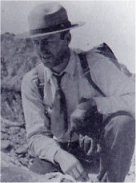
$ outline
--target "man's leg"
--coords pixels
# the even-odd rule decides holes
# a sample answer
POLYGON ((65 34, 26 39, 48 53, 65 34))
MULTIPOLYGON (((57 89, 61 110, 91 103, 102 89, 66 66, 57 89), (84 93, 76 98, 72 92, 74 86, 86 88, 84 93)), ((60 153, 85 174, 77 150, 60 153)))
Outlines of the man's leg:
POLYGON ((102 149, 101 154, 101 160, 99 180, 101 181, 118 182, 123 182, 128 171, 130 167, 131 160, 133 153, 134 149, 135 133, 135 126, 134 119, 131 117, 127 115, 122 115, 114 117, 113 117, 105 127, 103 136, 101 144, 102 149))

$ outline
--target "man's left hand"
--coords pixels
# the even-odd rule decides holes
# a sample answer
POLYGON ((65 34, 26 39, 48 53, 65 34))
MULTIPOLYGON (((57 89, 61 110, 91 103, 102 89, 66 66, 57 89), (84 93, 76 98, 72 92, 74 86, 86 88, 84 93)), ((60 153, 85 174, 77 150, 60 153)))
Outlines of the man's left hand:
POLYGON ((87 156, 89 156, 96 153, 97 151, 97 145, 96 141, 91 138, 92 137, 86 136, 88 135, 82 136, 80 133, 79 140, 79 144, 81 149, 85 152, 87 156))

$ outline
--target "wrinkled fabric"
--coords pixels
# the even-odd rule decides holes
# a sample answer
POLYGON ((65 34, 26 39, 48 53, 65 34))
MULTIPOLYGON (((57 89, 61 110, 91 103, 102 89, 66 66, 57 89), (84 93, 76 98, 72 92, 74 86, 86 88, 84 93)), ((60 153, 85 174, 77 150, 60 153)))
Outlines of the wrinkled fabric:
MULTIPOLYGON (((130 114, 134 116, 134 81, 122 72, 106 57, 97 53, 92 50, 88 51, 86 55, 88 62, 91 74, 93 80, 100 88, 106 95, 106 97, 102 97, 88 82, 83 74, 78 55, 73 51, 71 49, 71 56, 68 64, 65 70, 66 73, 62 81, 62 87, 66 98, 67 104, 68 118, 68 122, 71 114, 75 109, 81 98, 92 98, 96 101, 97 107, 99 112, 106 116, 120 110, 124 110, 129 112, 130 114)), ((54 102, 56 89, 57 86, 54 78, 52 72, 48 68, 44 67, 44 101, 43 101, 38 89, 38 76, 35 68, 33 69, 24 76, 22 83, 22 98, 24 113, 26 124, 26 128, 29 146, 32 154, 41 158, 54 162, 54 156, 60 147, 57 142, 67 142, 69 138, 69 134, 65 133, 61 138, 57 137, 53 137, 51 126, 51 121, 47 117, 45 113, 45 108, 50 116, 54 102)), ((77 140, 79 136, 75 135, 73 141, 77 140)), ((56 123, 57 126, 57 120, 56 123)))
POLYGON ((133 118, 129 116, 125 115, 118 115, 120 116, 113 117, 105 127, 104 129, 103 136, 101 140, 101 144, 100 165, 100 171, 98 177, 100 182, 123 182, 129 170, 132 156, 134 152, 135 136, 135 123, 133 118))

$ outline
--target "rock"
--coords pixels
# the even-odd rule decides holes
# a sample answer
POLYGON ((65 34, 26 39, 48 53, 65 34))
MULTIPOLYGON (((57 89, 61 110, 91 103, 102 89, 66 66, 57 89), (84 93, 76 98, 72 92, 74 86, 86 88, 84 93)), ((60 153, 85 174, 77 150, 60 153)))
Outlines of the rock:
POLYGON ((6 133, 1 133, 1 140, 9 140, 9 135, 6 133))
POLYGON ((26 130, 24 128, 20 128, 20 134, 24 136, 26 135, 26 130))
POLYGON ((21 158, 23 157, 19 158, 19 162, 24 166, 28 167, 29 165, 29 160, 26 158, 21 158))
POLYGON ((8 126, 4 123, 2 119, 1 120, 1 130, 4 129, 7 131, 8 130, 8 126))
POLYGON ((28 168, 25 167, 21 165, 21 164, 15 156, 14 158, 9 156, 8 154, 1 152, 1 181, 4 182, 26 182, 31 181, 29 182, 33 181, 33 177, 31 173, 28 168))
POLYGON ((4 125, 4 126, 9 127, 23 127, 24 126, 24 122, 20 122, 14 121, 14 122, 9 120, 2 117, 1 116, 1 120, 4 125))
POLYGON ((17 135, 15 135, 11 137, 11 140, 13 144, 19 144, 20 140, 17 135))
POLYGON ((21 165, 16 157, 10 156, 11 155, 3 152, 1 152, 1 167, 17 166, 22 167, 22 165, 21 165))
POLYGON ((9 134, 13 135, 19 133, 20 129, 19 127, 10 127, 9 130, 9 134))
POLYGON ((48 173, 44 175, 40 175, 39 177, 39 175, 35 176, 34 174, 33 178, 33 181, 40 182, 76 182, 75 179, 73 179, 70 175, 66 174, 63 174, 58 172, 54 172, 52 173, 48 173))
POLYGON ((26 156, 24 155, 26 154, 16 154, 18 158, 18 159, 26 156))
POLYGON ((21 146, 15 150, 16 154, 23 154, 27 153, 27 146, 25 145, 23 146, 21 146))
POLYGON ((1 150, 5 152, 10 151, 12 147, 9 140, 2 140, 1 143, 1 150))
POLYGON ((11 149, 10 154, 9 152, 9 156, 14 157, 16 157, 17 156, 14 149, 11 149))
POLYGON ((4 127, 2 127, 1 129, 1 133, 2 132, 6 133, 7 131, 8 130, 4 127))
POLYGON ((25 139, 23 138, 25 137, 19 137, 18 143, 21 145, 26 144, 27 143, 25 139))
POLYGON ((22 146, 25 144, 27 144, 27 143, 24 136, 20 136, 20 134, 17 134, 16 137, 16 142, 22 146))
POLYGON ((2 167, 1 170, 1 176, 2 174, 1 179, 1 181, 4 182, 27 182, 32 180, 31 174, 25 170, 21 169, 23 168, 17 167, 2 167))

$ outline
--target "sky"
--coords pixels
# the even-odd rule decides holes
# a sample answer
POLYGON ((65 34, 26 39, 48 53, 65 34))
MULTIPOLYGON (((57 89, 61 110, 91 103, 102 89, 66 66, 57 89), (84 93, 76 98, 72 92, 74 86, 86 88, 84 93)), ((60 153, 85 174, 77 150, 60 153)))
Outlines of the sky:
MULTIPOLYGON (((73 29, 71 32, 72 36, 71 47, 83 49, 83 50, 87 50, 104 42, 108 44, 120 62, 125 64, 131 72, 135 72, 135 19, 134 21, 135 15, 135 10, 134 1, 129 0, 119 1, 115 0, 87 1, 73 1, 59 1, 66 9, 68 13, 68 16, 71 21, 72 22, 76 23, 81 21, 85 22, 85 25, 79 28, 73 29)), ((32 8, 38 4, 39 4, 44 1, 23 1, 1 1, 1 29, 2 33, 7 32, 15 33, 16 34, 24 32, 28 30, 28 24, 27 19, 28 15, 32 8)))

